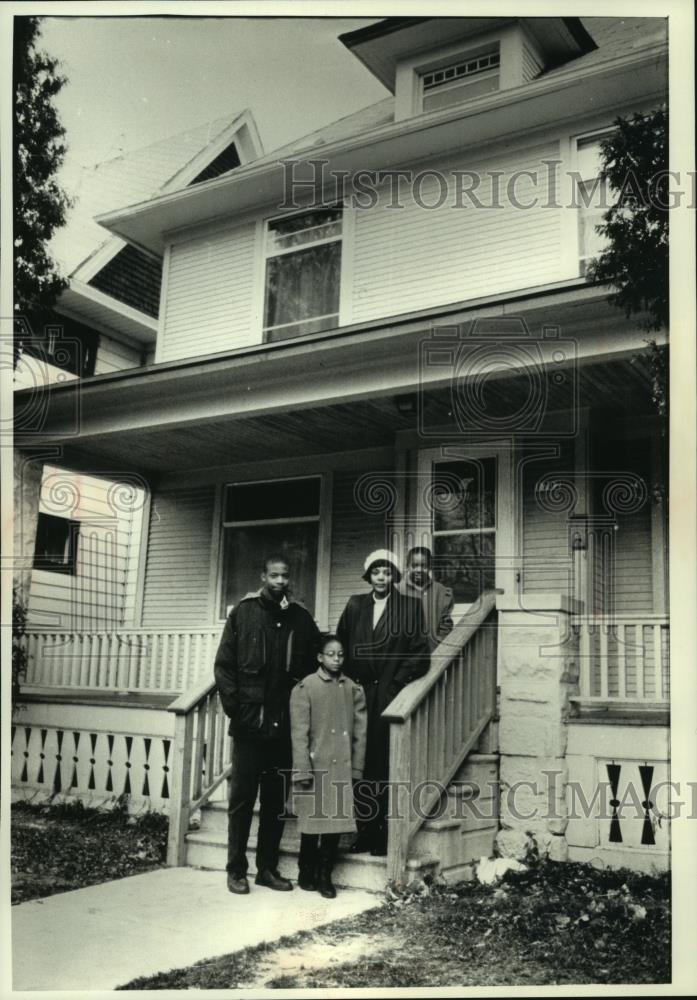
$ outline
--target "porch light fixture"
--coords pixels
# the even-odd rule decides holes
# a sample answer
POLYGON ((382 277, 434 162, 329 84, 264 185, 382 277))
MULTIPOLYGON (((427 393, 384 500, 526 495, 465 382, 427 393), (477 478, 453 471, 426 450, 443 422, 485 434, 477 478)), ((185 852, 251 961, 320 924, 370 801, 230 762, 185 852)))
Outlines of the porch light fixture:
POLYGON ((416 410, 416 396, 412 393, 395 396, 395 401, 396 407, 399 413, 404 416, 410 416, 415 414, 416 410))

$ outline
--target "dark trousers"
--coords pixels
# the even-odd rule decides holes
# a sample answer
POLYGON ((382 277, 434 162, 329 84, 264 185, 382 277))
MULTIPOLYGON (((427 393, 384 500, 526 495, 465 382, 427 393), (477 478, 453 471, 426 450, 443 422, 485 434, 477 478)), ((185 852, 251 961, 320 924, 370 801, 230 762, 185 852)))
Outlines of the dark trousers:
POLYGON ((246 851, 257 792, 260 798, 259 828, 257 836, 256 865, 257 871, 277 869, 280 843, 283 831, 288 770, 290 766, 290 749, 285 740, 265 741, 234 741, 228 810, 228 839, 227 872, 239 877, 245 875, 248 868, 246 851))
POLYGON ((319 866, 323 866, 330 874, 336 859, 338 849, 340 834, 325 833, 321 834, 303 834, 301 836, 299 858, 299 872, 314 876, 319 866))
POLYGON ((389 800, 389 786, 387 780, 371 780, 363 779, 354 785, 354 801, 357 827, 359 840, 371 847, 383 850, 387 845, 388 824, 387 819, 389 800))

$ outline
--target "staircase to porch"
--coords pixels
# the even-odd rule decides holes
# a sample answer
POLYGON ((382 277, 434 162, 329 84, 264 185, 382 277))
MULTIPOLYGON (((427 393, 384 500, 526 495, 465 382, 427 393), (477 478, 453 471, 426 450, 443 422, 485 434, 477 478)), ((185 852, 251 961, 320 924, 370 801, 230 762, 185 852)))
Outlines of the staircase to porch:
MULTIPOLYGON (((390 724, 390 776, 393 784, 388 829, 388 855, 383 858, 341 852, 335 871, 336 884, 380 891, 390 879, 403 881, 437 871, 453 881, 463 876, 469 863, 492 853, 498 825, 497 798, 498 758, 496 754, 496 615, 494 594, 483 594, 477 606, 457 624, 445 641, 434 651, 429 673, 406 687, 383 713, 390 724)), ((196 689, 185 693, 169 707, 176 716, 168 863, 223 870, 225 866, 227 837, 226 792, 231 748, 222 707, 215 686, 208 679, 196 689), (200 826, 193 830, 195 817, 200 817, 200 826)), ((299 841, 295 818, 286 819, 279 868, 288 877, 296 878, 299 841)), ((250 871, 254 871, 257 819, 255 813, 248 848, 250 871)))
MULTIPOLYGON (((426 819, 413 840, 406 866, 408 879, 438 871, 453 882, 462 877, 469 863, 491 855, 498 826, 496 797, 494 791, 498 773, 498 756, 492 753, 476 752, 469 755, 453 782, 449 785, 437 818, 426 819)), ((210 802, 200 810, 200 828, 187 831, 185 864, 195 867, 220 870, 225 869, 227 840, 227 808, 225 800, 210 802)), ((355 855, 348 852, 351 836, 342 839, 340 855, 334 871, 334 881, 341 886, 378 891, 383 889, 388 879, 388 859, 364 854, 355 855)), ((296 819, 290 815, 285 822, 279 866, 282 875, 297 880, 297 861, 300 842, 296 819)), ((247 854, 251 873, 255 871, 255 855, 258 813, 255 808, 247 854)))

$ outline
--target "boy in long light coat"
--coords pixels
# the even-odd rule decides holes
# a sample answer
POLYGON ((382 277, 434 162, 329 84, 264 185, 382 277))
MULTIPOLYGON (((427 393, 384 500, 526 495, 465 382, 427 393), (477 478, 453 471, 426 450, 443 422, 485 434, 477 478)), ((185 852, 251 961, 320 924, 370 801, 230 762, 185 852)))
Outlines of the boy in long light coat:
POLYGON ((367 723, 366 699, 362 687, 342 674, 344 655, 343 646, 333 634, 322 639, 318 654, 319 670, 298 683, 292 693, 290 703, 294 793, 293 804, 301 834, 298 886, 306 890, 317 890, 327 899, 337 895, 331 879, 341 833, 355 832, 356 828, 353 806, 352 782, 362 778, 365 760, 367 723))

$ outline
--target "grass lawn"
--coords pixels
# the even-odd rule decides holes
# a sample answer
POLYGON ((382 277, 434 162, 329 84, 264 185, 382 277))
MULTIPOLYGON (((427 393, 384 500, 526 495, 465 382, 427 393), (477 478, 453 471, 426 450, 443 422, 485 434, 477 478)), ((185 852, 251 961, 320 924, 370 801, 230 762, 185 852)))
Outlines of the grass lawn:
POLYGON ((582 864, 533 863, 526 873, 508 873, 496 888, 469 881, 453 888, 432 886, 388 900, 379 908, 323 928, 174 971, 128 982, 122 989, 336 988, 343 987, 409 987, 519 985, 661 983, 670 981, 670 877, 647 877, 624 871, 601 871, 582 864))
POLYGON ((167 822, 165 817, 152 813, 136 819, 119 810, 105 812, 84 808, 79 801, 74 804, 54 806, 17 803, 12 806, 11 829, 11 847, 12 903, 18 903, 144 872, 164 866, 166 848, 167 822))

